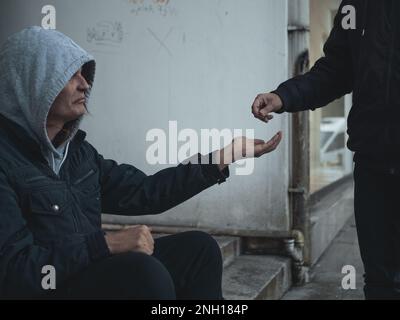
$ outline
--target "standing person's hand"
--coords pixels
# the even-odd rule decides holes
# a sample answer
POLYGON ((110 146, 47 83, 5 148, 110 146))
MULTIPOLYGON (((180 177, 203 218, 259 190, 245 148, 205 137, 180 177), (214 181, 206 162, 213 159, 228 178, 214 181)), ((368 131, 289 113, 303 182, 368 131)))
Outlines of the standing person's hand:
POLYGON ((282 111, 283 103, 281 99, 277 94, 271 93, 266 93, 264 94, 259 94, 255 99, 252 106, 252 112, 254 116, 264 122, 268 123, 269 120, 273 119, 273 115, 270 113, 282 111))
POLYGON ((152 255, 154 250, 154 240, 151 234, 151 229, 144 225, 137 225, 137 226, 119 231, 107 233, 105 237, 107 244, 111 254, 116 254, 128 252, 132 251, 137 252, 142 252, 149 255, 152 255))

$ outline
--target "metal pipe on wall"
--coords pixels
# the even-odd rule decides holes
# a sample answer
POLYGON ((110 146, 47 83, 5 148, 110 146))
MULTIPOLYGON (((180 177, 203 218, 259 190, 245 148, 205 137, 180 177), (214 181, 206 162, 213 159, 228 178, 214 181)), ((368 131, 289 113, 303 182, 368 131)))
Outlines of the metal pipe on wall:
MULTIPOLYGON (((307 203, 308 203, 310 184, 310 137, 309 112, 296 113, 291 115, 290 128, 291 143, 290 148, 290 180, 289 197, 290 209, 292 220, 292 229, 301 234, 304 238, 300 247, 294 240, 294 245, 297 245, 302 252, 301 259, 296 262, 302 265, 294 270, 294 278, 298 278, 298 283, 305 282, 304 264, 309 266, 310 260, 310 216, 307 203)), ((309 0, 288 0, 288 25, 289 73, 288 78, 304 73, 309 69, 309 56, 308 51, 309 45, 310 17, 309 0)), ((289 252, 295 252, 294 249, 289 252)))

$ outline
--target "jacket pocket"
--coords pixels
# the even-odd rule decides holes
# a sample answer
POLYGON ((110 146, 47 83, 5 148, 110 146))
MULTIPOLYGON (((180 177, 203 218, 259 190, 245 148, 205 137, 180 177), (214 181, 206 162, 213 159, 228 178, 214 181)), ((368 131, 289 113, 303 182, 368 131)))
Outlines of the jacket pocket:
POLYGON ((72 200, 68 195, 68 190, 66 186, 52 186, 38 190, 34 189, 27 194, 27 210, 24 212, 27 219, 28 226, 37 242, 44 243, 49 243, 67 234, 77 233, 78 229, 78 221, 71 207, 72 200))
POLYGON ((40 191, 32 191, 29 195, 29 204, 32 214, 51 215, 56 215, 54 216, 62 215, 66 208, 67 204, 67 196, 66 189, 58 187, 59 188, 47 188, 45 189, 41 188, 40 191))
POLYGON ((32 177, 26 178, 25 181, 28 185, 29 184, 35 183, 48 181, 50 179, 46 176, 34 176, 32 177))
POLYGON ((90 170, 83 174, 82 176, 75 180, 76 181, 72 184, 75 186, 78 185, 82 183, 86 180, 90 178, 90 176, 91 176, 95 173, 94 169, 90 169, 90 170))
POLYGON ((53 177, 46 175, 38 169, 31 165, 29 166, 19 167, 14 169, 10 173, 11 178, 16 187, 23 193, 29 193, 35 191, 50 189, 54 187, 58 188, 63 186, 64 182, 53 177))
POLYGON ((81 196, 85 197, 85 196, 89 197, 93 195, 93 193, 99 192, 100 188, 98 173, 95 169, 89 166, 87 166, 82 171, 81 169, 79 173, 72 182, 72 186, 78 191, 81 196))

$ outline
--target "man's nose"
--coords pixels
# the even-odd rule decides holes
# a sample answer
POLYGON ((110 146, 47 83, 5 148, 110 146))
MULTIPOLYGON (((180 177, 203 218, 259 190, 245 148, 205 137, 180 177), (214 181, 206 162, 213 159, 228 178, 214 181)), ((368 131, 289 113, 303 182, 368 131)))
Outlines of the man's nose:
POLYGON ((79 90, 83 91, 87 91, 90 87, 85 78, 81 75, 80 77, 79 86, 79 90))
POLYGON ((83 91, 87 91, 90 87, 90 86, 83 75, 79 72, 77 75, 78 85, 78 90, 83 91))

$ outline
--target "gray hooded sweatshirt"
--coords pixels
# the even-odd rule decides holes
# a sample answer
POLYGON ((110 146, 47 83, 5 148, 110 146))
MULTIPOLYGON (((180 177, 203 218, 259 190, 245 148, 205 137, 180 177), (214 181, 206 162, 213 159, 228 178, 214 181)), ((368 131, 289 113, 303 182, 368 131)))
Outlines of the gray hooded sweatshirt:
MULTIPOLYGON (((55 30, 48 30, 34 26, 26 29, 8 38, 1 48, 0 53, 0 114, 24 128, 33 139, 39 143, 42 153, 57 175, 67 154, 69 143, 79 129, 82 117, 74 121, 67 139, 56 149, 47 135, 46 124, 49 111, 55 99, 74 74, 82 67, 82 73, 91 88, 93 83, 95 71, 95 59, 65 35, 55 30)), ((86 93, 86 104, 89 100, 90 89, 86 93)))

